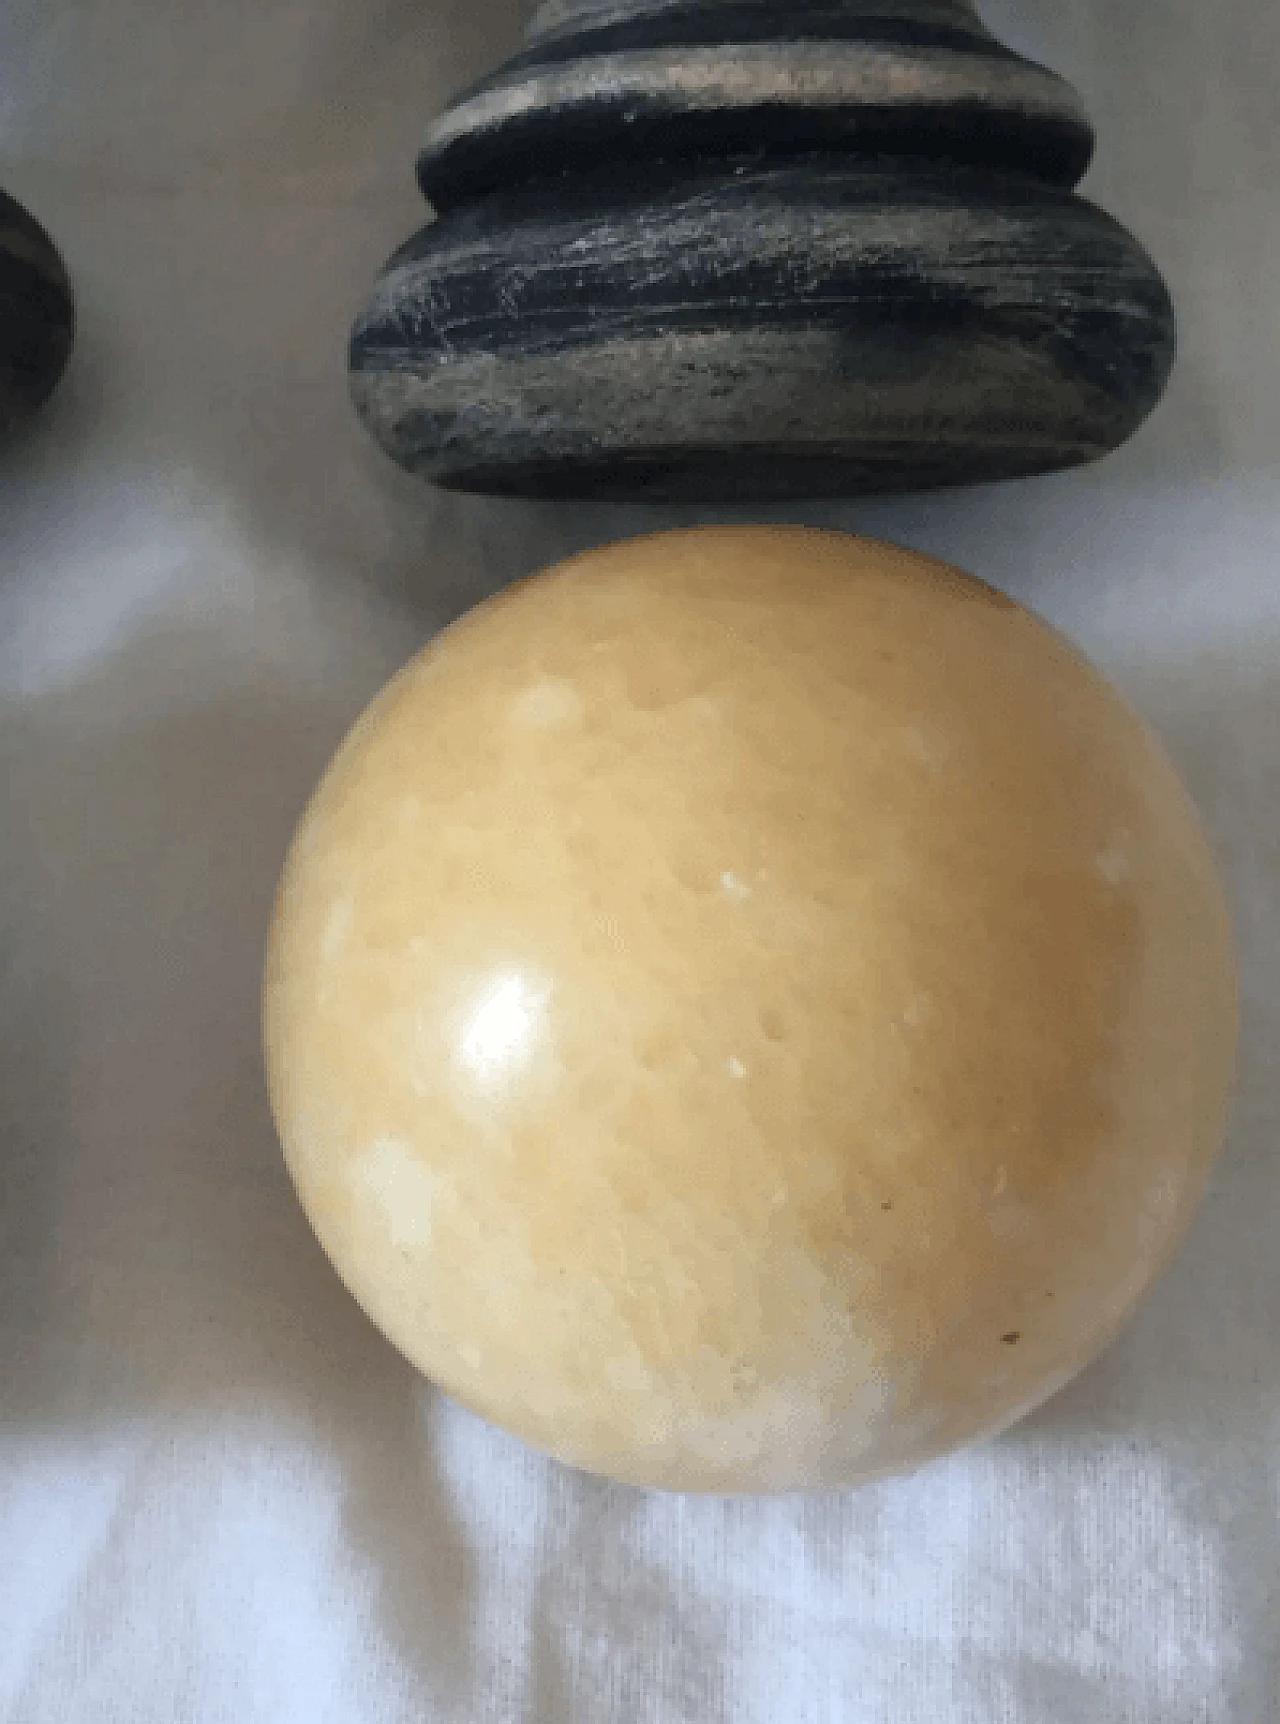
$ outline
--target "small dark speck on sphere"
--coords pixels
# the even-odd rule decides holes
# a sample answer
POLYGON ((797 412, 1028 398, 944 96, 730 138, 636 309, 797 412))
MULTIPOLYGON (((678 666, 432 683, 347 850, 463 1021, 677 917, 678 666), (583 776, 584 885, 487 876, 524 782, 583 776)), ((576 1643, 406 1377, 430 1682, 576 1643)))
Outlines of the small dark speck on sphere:
POLYGON ((1013 1331, 1006 1334, 1002 1337, 1004 1344, 1009 1345, 1015 1345, 1020 1339, 1020 1332, 1013 1331))
POLYGON ((885 1200, 881 1205, 882 1210, 887 1212, 892 1210, 893 1206, 891 1201, 885 1200))

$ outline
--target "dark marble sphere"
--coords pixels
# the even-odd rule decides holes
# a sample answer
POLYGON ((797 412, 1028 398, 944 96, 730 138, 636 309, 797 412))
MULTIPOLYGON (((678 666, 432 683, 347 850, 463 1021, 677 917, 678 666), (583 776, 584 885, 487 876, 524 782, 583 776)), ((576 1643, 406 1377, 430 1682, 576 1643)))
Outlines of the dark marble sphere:
POLYGON ((0 190, 0 435, 9 432, 46 402, 59 381, 71 350, 74 328, 72 289, 59 253, 43 228, 17 201, 0 190))
POLYGON ((1071 87, 1000 45, 963 0, 554 0, 535 15, 526 51, 461 97, 429 130, 417 170, 438 217, 390 259, 350 344, 353 398, 371 433, 402 466, 452 488, 530 495, 701 500, 835 496, 1001 479, 1087 463, 1124 443, 1160 400, 1174 358, 1174 311, 1155 265, 1128 232, 1073 191, 1091 159, 1094 135, 1071 87))

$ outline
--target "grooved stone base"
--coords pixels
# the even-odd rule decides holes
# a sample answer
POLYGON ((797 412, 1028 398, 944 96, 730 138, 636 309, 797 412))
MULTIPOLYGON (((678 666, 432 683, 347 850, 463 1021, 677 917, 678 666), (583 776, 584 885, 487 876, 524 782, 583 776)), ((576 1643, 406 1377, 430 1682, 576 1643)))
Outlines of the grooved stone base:
POLYGON ((819 161, 701 178, 596 204, 604 186, 492 199, 432 224, 393 259, 353 337, 353 396, 366 423, 398 463, 450 487, 536 495, 714 499, 834 495, 1000 479, 1087 462, 1121 443, 1157 401, 1172 362, 1172 307, 1147 256, 1110 218, 1069 193, 986 178, 819 161))
POLYGON ((438 217, 390 261, 352 335, 352 396, 371 433, 401 465, 449 487, 538 495, 700 500, 837 495, 995 480, 1076 465, 1116 449, 1156 406, 1174 359, 1174 313, 1159 273, 1136 240, 1072 191, 1089 162, 1094 136, 1076 95, 1060 78, 1006 50, 961 0, 554 0, 535 15, 526 50, 464 94, 430 126, 417 170, 438 217))

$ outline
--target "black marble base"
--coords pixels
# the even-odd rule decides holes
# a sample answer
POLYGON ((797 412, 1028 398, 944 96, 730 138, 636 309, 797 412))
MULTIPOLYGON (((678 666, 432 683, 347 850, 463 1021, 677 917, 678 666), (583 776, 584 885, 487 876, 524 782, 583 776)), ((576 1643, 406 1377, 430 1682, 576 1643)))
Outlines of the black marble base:
POLYGON ((450 487, 518 494, 697 500, 826 496, 986 481, 1074 465, 1108 453, 1131 435, 1160 398, 1174 357, 1173 308, 1157 271, 1136 240, 1071 189, 1087 164, 1093 137, 1067 85, 1002 49, 959 0, 580 0, 539 13, 528 52, 467 94, 432 127, 418 169, 439 216, 391 260, 352 336, 352 394, 368 428, 401 465, 450 487))
POLYGON ((73 341, 74 317, 71 287, 59 254, 43 228, 17 201, 0 191, 0 435, 8 431, 38 409, 53 392, 65 367, 73 341))

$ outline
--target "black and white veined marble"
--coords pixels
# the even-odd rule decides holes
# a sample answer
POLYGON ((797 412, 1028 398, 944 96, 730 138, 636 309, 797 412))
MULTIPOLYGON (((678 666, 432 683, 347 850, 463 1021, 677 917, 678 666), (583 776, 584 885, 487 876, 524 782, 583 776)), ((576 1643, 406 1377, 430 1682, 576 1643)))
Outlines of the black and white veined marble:
POLYGON ((352 334, 354 401, 373 435, 400 464, 448 487, 516 494, 698 500, 843 495, 1000 479, 1087 463, 1123 444, 1160 400, 1174 357, 1174 310, 1157 268, 1133 236, 1074 191, 1092 157, 1093 129, 1066 81, 1005 49, 960 0, 552 0, 535 14, 525 51, 460 97, 428 127, 417 175, 437 217, 390 260, 352 334))

